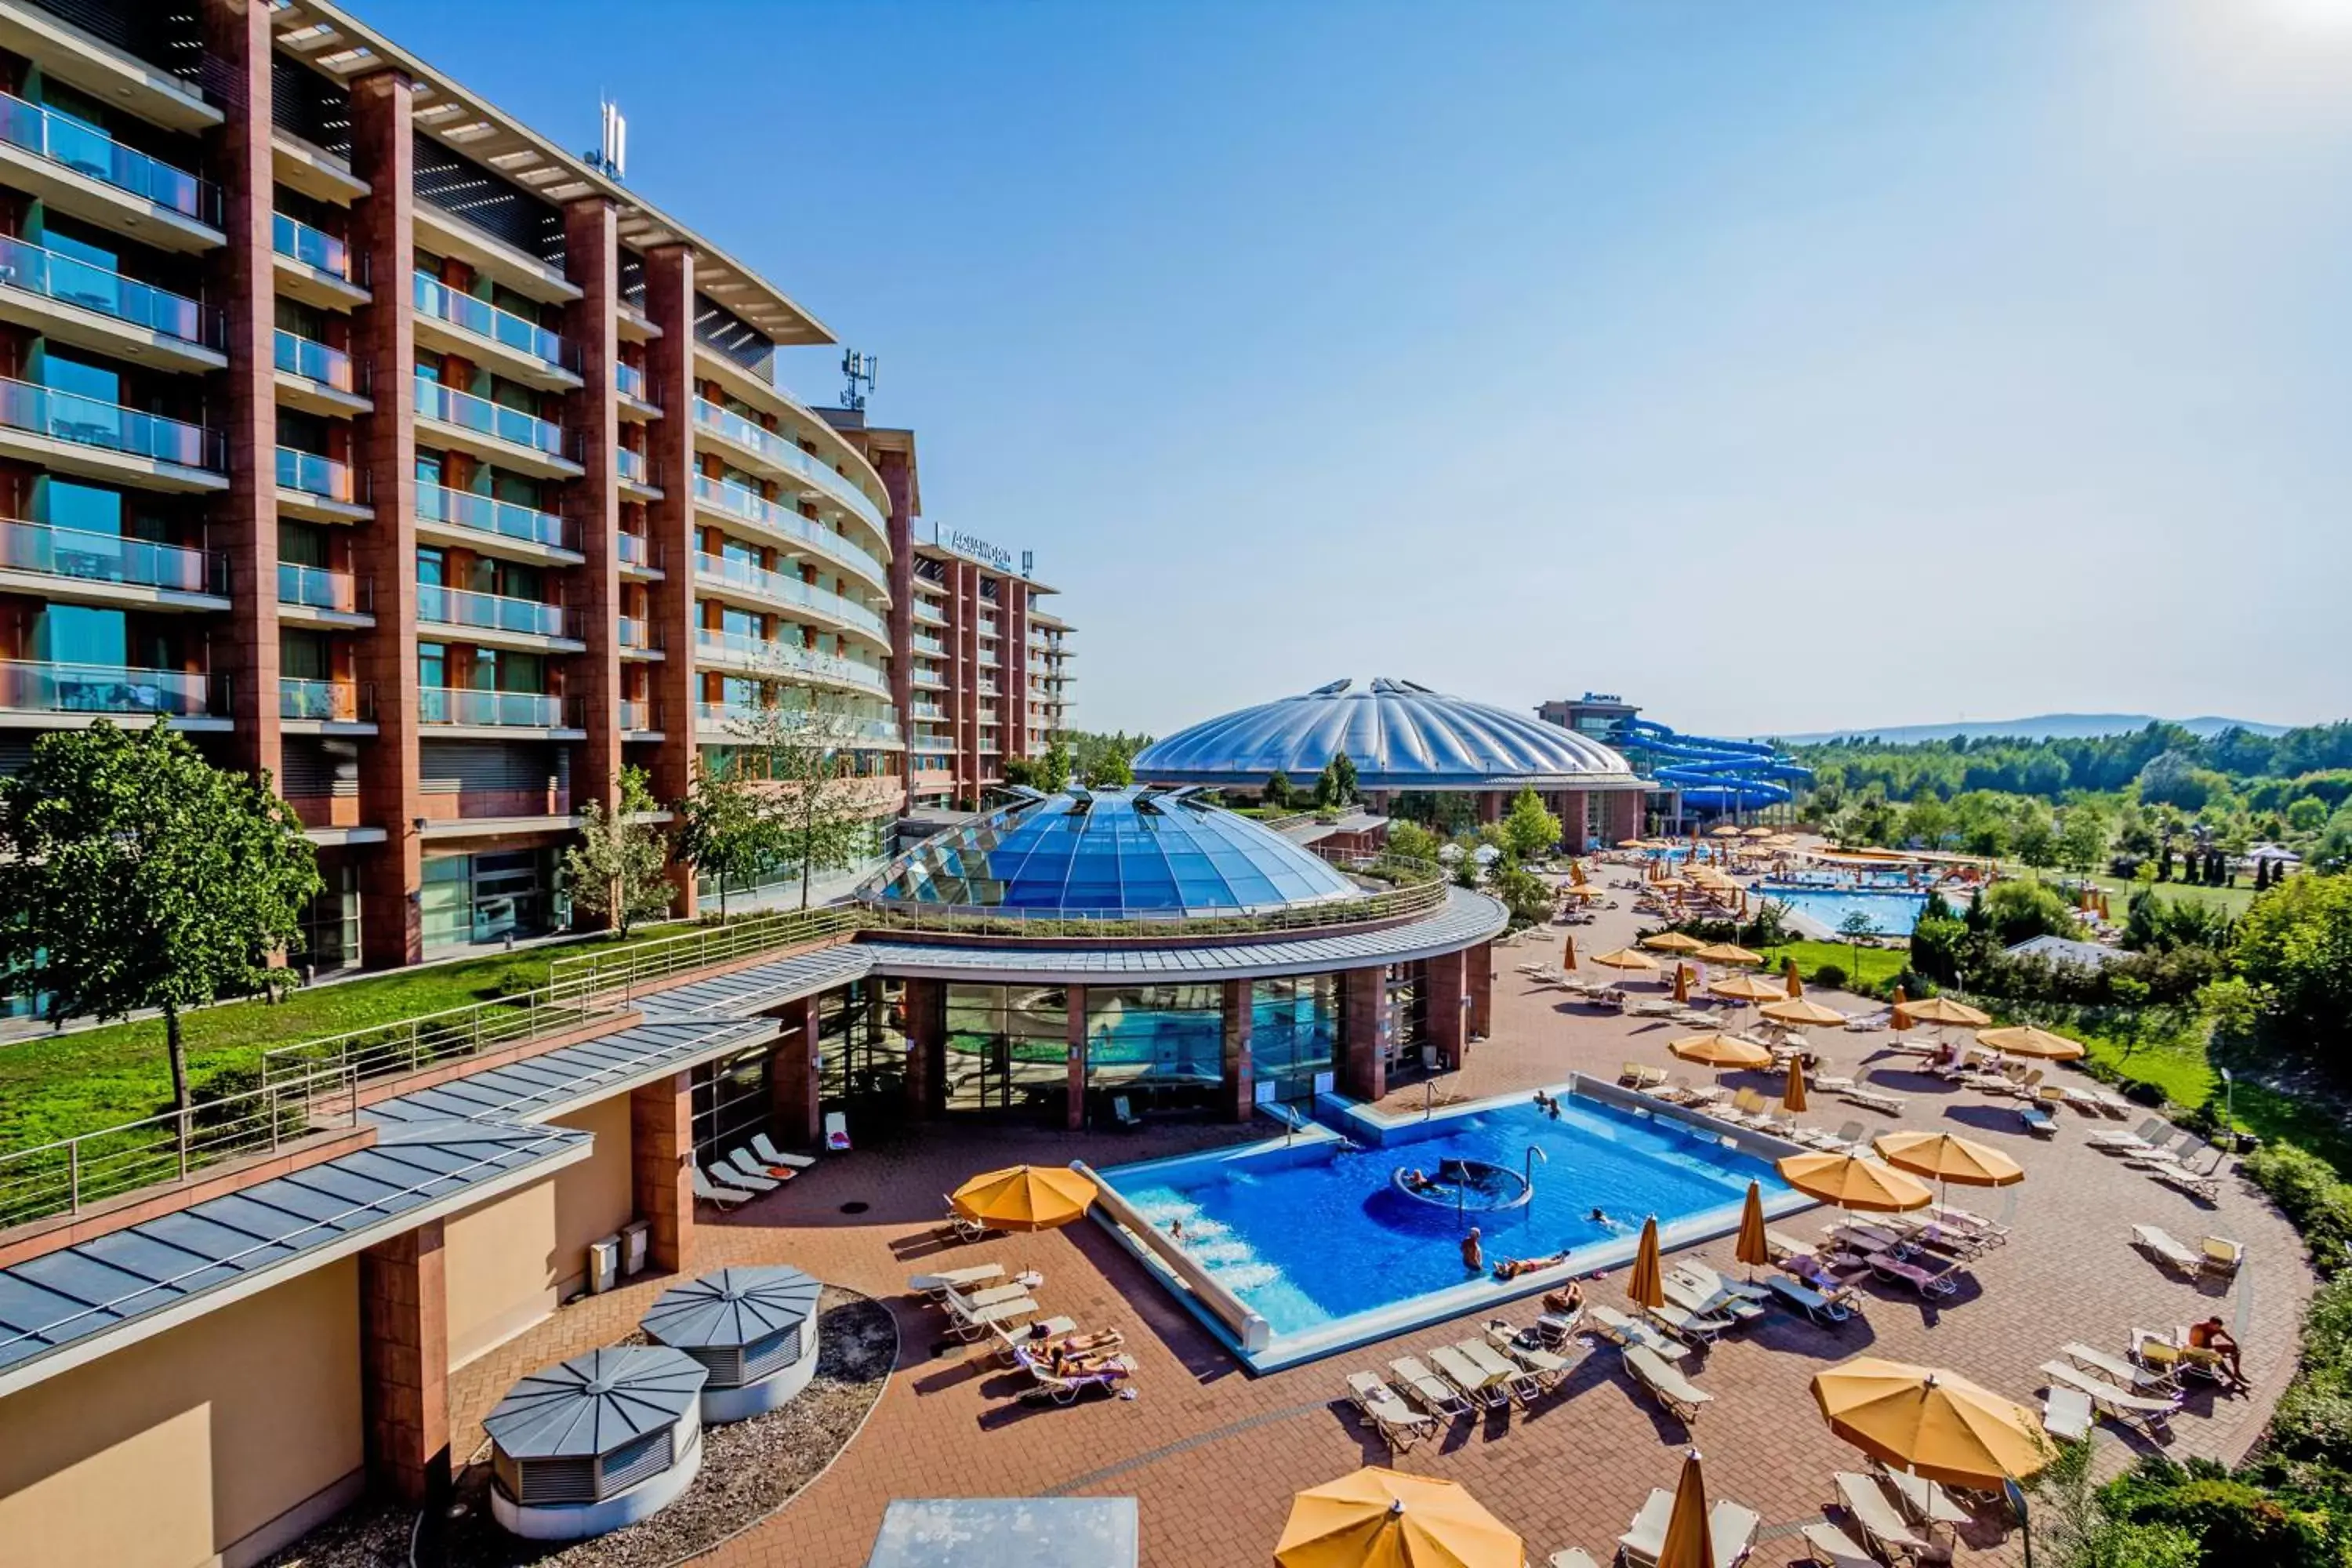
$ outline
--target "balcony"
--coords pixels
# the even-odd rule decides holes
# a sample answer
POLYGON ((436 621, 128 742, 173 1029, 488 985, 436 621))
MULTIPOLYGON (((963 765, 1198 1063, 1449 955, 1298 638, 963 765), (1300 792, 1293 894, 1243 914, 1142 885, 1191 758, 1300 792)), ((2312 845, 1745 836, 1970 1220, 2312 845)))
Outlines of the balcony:
POLYGON ((349 355, 320 342, 280 329, 274 332, 273 366, 278 374, 278 397, 287 405, 322 416, 345 417, 371 411, 363 366, 357 366, 349 355))
POLYGON ((580 712, 577 701, 548 694, 426 687, 418 689, 419 723, 437 727, 555 731, 579 729, 580 712))
POLYGON ((654 739, 659 737, 661 729, 658 707, 653 700, 642 699, 623 699, 617 703, 619 724, 625 736, 633 739, 654 739))
POLYGON ((226 441, 216 431, 27 382, 0 378, 0 449, 41 467, 115 481, 182 490, 226 489, 226 441))
POLYGON ((14 520, 0 520, 0 584, 56 601, 197 609, 228 608, 227 559, 215 552, 14 520), (18 575, 41 579, 37 584, 12 584, 7 579, 18 575))
POLYGON ((414 383, 415 411, 420 419, 431 422, 436 433, 467 450, 492 461, 545 477, 575 477, 583 471, 576 458, 576 444, 563 426, 419 375, 414 383))
POLYGON ((518 552, 535 559, 560 558, 567 563, 580 561, 569 521, 561 516, 479 493, 420 482, 416 487, 416 520, 421 532, 431 535, 448 530, 459 531, 457 542, 475 544, 474 535, 533 547, 518 552))
POLYGON ((473 640, 498 645, 551 648, 560 646, 573 651, 583 647, 577 613, 562 605, 421 584, 416 588, 417 618, 421 624, 476 633, 473 640))
POLYGON ((624 361, 615 361, 613 368, 615 391, 623 397, 650 407, 655 405, 650 395, 650 384, 646 370, 624 361))
POLYGON ((855 513, 878 533, 885 528, 882 510, 845 476, 820 461, 788 438, 705 398, 696 399, 695 422, 752 458, 755 462, 785 478, 808 480, 835 503, 855 513))
MULTIPOLYGON (((705 731, 722 731, 740 738, 747 727, 760 721, 762 715, 775 710, 717 703, 697 703, 696 708, 698 726, 705 731)), ((855 742, 896 746, 900 741, 899 726, 893 720, 841 718, 824 721, 839 726, 843 739, 855 742)))
POLYGON ((0 237, 0 317, 35 329, 64 342, 142 362, 161 361, 183 369, 211 370, 224 365, 224 316, 194 300, 15 237, 0 237))
POLYGON ((658 630, 648 618, 625 616, 616 617, 618 647, 625 658, 660 658, 662 646, 658 630))
POLYGON ((112 666, 0 659, 0 715, 55 718, 65 724, 86 723, 101 716, 156 718, 179 721, 188 727, 227 729, 225 704, 215 701, 210 679, 204 673, 112 666))
POLYGON ((662 494, 651 462, 646 455, 625 447, 616 447, 615 451, 616 473, 624 493, 635 500, 659 500, 662 494))
POLYGON ((364 476, 344 463, 321 455, 285 447, 276 448, 277 479, 281 510, 304 519, 331 521, 358 521, 373 515, 367 504, 364 476))
POLYGON ((910 634, 910 644, 916 651, 937 657, 944 657, 947 649, 943 639, 920 633, 910 634))
POLYGON ((370 300, 364 258, 354 253, 344 241, 280 213, 272 213, 272 242, 279 284, 288 295, 317 306, 346 310, 370 300))
POLYGON ((907 704, 907 710, 913 718, 939 721, 944 721, 947 716, 943 706, 936 702, 925 700, 914 700, 907 704))
POLYGON ((660 550, 655 542, 641 536, 624 531, 617 534, 616 554, 624 574, 640 578, 654 579, 663 576, 660 565, 660 550))
POLYGON ((773 572, 730 558, 698 553, 695 562, 697 576, 704 581, 720 584, 758 600, 806 611, 866 633, 887 647, 887 627, 879 615, 835 593, 803 582, 799 577, 773 572))
POLYGON ((580 384, 580 356, 576 346, 557 333, 480 299, 447 286, 424 272, 413 273, 413 300, 422 336, 451 340, 457 351, 517 373, 520 380, 567 389, 580 384))
POLYGON ((351 573, 281 561, 278 565, 277 596, 282 619, 333 625, 373 625, 371 585, 351 573))
POLYGON ((873 586, 887 591, 888 567, 870 552, 790 508, 778 505, 737 484, 698 474, 693 483, 697 505, 730 520, 748 523, 807 547, 864 575, 873 586))
POLYGON ((796 677, 844 685, 878 694, 887 694, 889 682, 880 670, 838 656, 780 642, 709 628, 698 628, 698 652, 703 662, 735 666, 761 675, 786 679, 796 677))
POLYGON ((352 682, 283 677, 279 681, 280 721, 307 724, 373 726, 373 688, 352 682))
POLYGON ((39 195, 60 208, 154 244, 183 250, 208 249, 221 245, 219 191, 211 182, 122 144, 84 121, 0 91, 0 163, 39 195))
POLYGON ((918 623, 944 626, 948 622, 942 606, 918 595, 912 602, 913 619, 918 623))

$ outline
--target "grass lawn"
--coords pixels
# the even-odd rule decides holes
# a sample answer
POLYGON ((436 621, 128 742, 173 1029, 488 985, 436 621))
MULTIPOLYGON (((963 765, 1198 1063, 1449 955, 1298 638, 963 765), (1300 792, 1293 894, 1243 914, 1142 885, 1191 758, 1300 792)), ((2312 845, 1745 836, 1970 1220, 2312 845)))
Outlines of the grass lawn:
POLYGON ((1780 972, 1787 959, 1794 956, 1801 974, 1810 984, 1824 964, 1833 964, 1859 983, 1864 991, 1885 987, 1908 966, 1908 949, 1855 948, 1841 942, 1816 941, 1796 941, 1762 950, 1771 971, 1780 972))
MULTIPOLYGON (((254 1067, 271 1047, 455 1008, 546 984, 551 959, 613 947, 608 938, 410 970, 295 991, 276 1005, 257 1000, 225 1004, 187 1015, 183 1021, 192 1083, 200 1086, 220 1070, 254 1067)), ((163 1023, 152 1019, 0 1043, 0 1151, 42 1143, 119 1124, 170 1108, 170 1084, 163 1023)), ((631 944, 677 933, 684 925, 667 925, 634 931, 631 944)))
MULTIPOLYGON (((2152 884, 2158 895, 2168 900, 2219 906, 2233 918, 2242 915, 2255 896, 2250 885, 2219 888, 2179 882, 2152 884)), ((2101 872, 2092 874, 2090 880, 2109 894, 2111 912, 2118 921, 2124 919, 2128 900, 2139 889, 2139 883, 2101 872)), ((2075 874, 2051 870, 2038 874, 2018 862, 2000 862, 2002 875, 2027 880, 2038 876, 2047 880, 2074 879, 2075 874)))

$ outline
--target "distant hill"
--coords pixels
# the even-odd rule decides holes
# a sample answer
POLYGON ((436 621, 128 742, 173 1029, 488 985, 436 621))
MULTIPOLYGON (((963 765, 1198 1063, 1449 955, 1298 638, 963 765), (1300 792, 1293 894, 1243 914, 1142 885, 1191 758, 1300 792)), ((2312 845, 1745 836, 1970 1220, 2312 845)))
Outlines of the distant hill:
MULTIPOLYGON (((2086 714, 2057 713, 2002 721, 1908 725, 1822 731, 1779 737, 1790 744, 1806 744, 1857 736, 1895 744, 1926 742, 1964 736, 1971 740, 1993 737, 2032 740, 2080 738, 2136 732, 2158 721, 2146 714, 2086 714)), ((2287 726, 2213 716, 2172 721, 2202 738, 2233 727, 2257 734, 2273 737, 2285 731, 2287 726)))

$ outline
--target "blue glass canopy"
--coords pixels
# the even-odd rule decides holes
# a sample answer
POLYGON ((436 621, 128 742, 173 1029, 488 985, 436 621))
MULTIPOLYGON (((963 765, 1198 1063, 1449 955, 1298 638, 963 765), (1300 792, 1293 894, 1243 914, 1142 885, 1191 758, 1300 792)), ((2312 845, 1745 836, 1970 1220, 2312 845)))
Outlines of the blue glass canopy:
POLYGON ((1051 796, 1025 791, 1016 802, 933 837, 900 856, 859 888, 859 900, 885 907, 982 910, 1092 916, 1190 917, 1263 911, 1360 897, 1364 889, 1320 858, 1255 821, 1194 798, 1192 792, 1130 788, 1076 790, 1051 796))

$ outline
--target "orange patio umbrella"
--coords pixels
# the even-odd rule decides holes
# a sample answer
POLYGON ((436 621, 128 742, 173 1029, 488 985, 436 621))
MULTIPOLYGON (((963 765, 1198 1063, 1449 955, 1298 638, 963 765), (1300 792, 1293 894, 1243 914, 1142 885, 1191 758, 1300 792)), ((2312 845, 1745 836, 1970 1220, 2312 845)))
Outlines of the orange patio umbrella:
POLYGON ((1813 1152, 1784 1157, 1776 1163, 1776 1170, 1791 1187, 1844 1209, 1885 1213, 1903 1212, 1926 1206, 1934 1201, 1933 1192, 1918 1178, 1877 1159, 1840 1152, 1813 1152))
POLYGON ((1678 1058, 1718 1069, 1748 1068, 1769 1066, 1772 1060, 1769 1049, 1733 1037, 1718 1033, 1704 1033, 1671 1041, 1667 1049, 1678 1058))
POLYGON ((1746 1197, 1735 1247, 1736 1259, 1751 1268, 1768 1266, 1773 1262, 1760 1191, 1760 1184, 1751 1180, 1746 1197))
POLYGON ((1726 823, 1710 830, 1710 837, 1731 837, 1739 836, 1741 830, 1734 826, 1726 823))
POLYGON ((1657 971, 1660 966, 1656 961, 1639 952, 1625 947, 1609 952, 1594 955, 1591 962, 1608 968, 1630 971, 1657 971))
POLYGON ((1898 1001, 1893 1008, 1890 1023, 1893 1029, 1899 1034, 1907 1030, 1914 1026, 1915 1022, 1906 1005, 1898 1001))
POLYGON ((1683 932, 1670 931, 1639 938, 1639 946, 1647 950, 1679 954, 1688 954, 1701 952, 1707 944, 1683 932))
POLYGON ((1844 1014, 1807 998, 1785 998, 1759 1008, 1761 1016, 1795 1026, 1811 1026, 1839 1025, 1847 1021, 1844 1014))
POLYGON ((1702 1473, 1701 1455, 1695 1447, 1687 1451, 1666 1529, 1655 1563, 1655 1568, 1716 1568, 1717 1559, 1702 1473))
POLYGON ((1525 1543, 1455 1481, 1369 1466, 1352 1474, 1297 1494, 1275 1552, 1276 1568, 1525 1568, 1525 1543))
POLYGON ((1653 1215, 1646 1219, 1640 1239, 1634 1262, 1626 1288, 1628 1299, 1637 1305, 1650 1309, 1661 1308, 1664 1302, 1656 1218, 1653 1215))
POLYGON ((1751 1003, 1766 1002, 1783 999, 1784 994, 1781 988, 1750 975, 1738 975, 1712 984, 1708 988, 1710 994, 1722 998, 1751 1003))
POLYGON ((1784 1111, 1793 1114, 1808 1110, 1801 1057, 1792 1056, 1788 1064, 1786 1083, 1782 1098, 1784 1111))
POLYGON ((1691 971, 1688 965, 1677 964, 1675 971, 1674 988, 1674 1000, 1678 1004, 1688 1004, 1691 980, 1691 971))
POLYGON ((1990 1015, 1971 1006, 1938 994, 1907 1005, 1907 1011, 1915 1020, 1940 1025, 1953 1025, 1980 1027, 1990 1024, 1990 1015))
POLYGON ((1730 942, 1720 942, 1696 947, 1692 955, 1704 963, 1729 965, 1755 965, 1763 963, 1761 955, 1730 942))
POLYGON ((1094 1184, 1066 1167, 1021 1165, 977 1175, 957 1189, 950 1200, 960 1213, 995 1230, 1033 1231, 1066 1225, 1084 1215, 1097 1194, 1094 1184))
POLYGON ((1873 1144, 1889 1163, 1920 1175, 1965 1185, 2000 1187, 2021 1182, 2025 1174, 2021 1166, 2000 1150, 1943 1131, 1896 1131, 1875 1137, 1873 1144))
POLYGON ((1988 1491, 2041 1470, 2056 1451, 2042 1436, 2036 1412, 1948 1372, 1864 1356, 1825 1370, 1813 1377, 1811 1391, 1832 1433, 1886 1464, 1948 1486, 1988 1491))
POLYGON ((1783 970, 1787 994, 1791 998, 1801 997, 1804 994, 1803 984, 1796 961, 1791 955, 1784 959, 1783 970))
POLYGON ((2085 1048, 2080 1042, 2032 1026, 1979 1029, 1975 1037, 1978 1043, 2011 1055, 2054 1060, 2072 1060, 2084 1056, 2085 1048))

